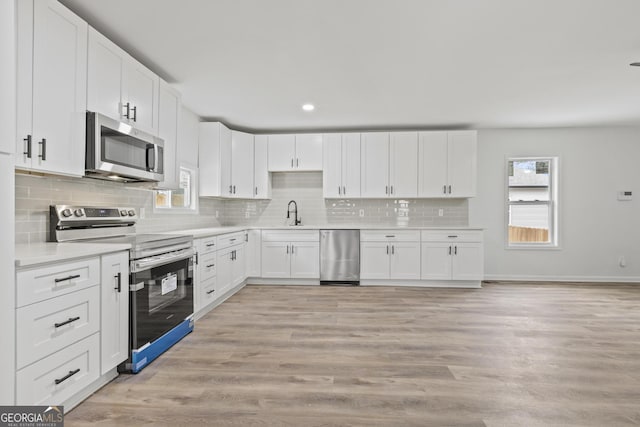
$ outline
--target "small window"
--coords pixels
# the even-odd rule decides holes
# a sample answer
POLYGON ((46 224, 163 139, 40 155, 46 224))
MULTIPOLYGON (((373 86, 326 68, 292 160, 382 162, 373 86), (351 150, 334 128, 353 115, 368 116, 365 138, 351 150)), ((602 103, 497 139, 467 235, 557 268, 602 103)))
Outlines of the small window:
POLYGON ((553 158, 508 158, 507 172, 507 221, 508 247, 548 247, 557 245, 557 221, 555 192, 554 190, 557 160, 553 158))
POLYGON ((197 169, 184 166, 179 167, 178 185, 178 189, 165 189, 155 190, 154 205, 156 212, 192 212, 197 213, 198 209, 197 184, 197 169))

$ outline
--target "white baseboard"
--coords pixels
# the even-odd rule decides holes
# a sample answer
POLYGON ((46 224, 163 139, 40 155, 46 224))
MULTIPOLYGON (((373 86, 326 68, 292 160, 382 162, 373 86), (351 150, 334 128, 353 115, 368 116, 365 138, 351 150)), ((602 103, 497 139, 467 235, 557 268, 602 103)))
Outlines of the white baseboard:
POLYGON ((360 286, 383 286, 406 287, 438 288, 481 288, 481 281, 464 281, 444 280, 440 281, 432 280, 402 280, 396 281, 385 279, 371 279, 367 280, 360 280, 360 286))
POLYGON ((213 301, 212 303, 201 308, 198 312, 194 313, 194 321, 197 321, 209 312, 220 305, 240 290, 247 285, 247 279, 239 285, 229 290, 219 298, 213 301))
POLYGON ((305 279, 287 278, 283 279, 271 278, 250 278, 247 280, 247 284, 256 285, 313 285, 319 285, 320 283, 319 279, 305 279))
POLYGON ((77 406, 89 397, 114 379, 118 376, 117 368, 114 368, 105 374, 101 376, 96 380, 80 391, 65 401, 62 406, 64 406, 65 413, 67 413, 77 406))
POLYGON ((557 282, 588 282, 601 283, 605 282, 620 283, 640 284, 640 277, 628 276, 630 277, 614 276, 564 276, 542 275, 485 275, 484 281, 527 281, 546 282, 550 281, 557 282))

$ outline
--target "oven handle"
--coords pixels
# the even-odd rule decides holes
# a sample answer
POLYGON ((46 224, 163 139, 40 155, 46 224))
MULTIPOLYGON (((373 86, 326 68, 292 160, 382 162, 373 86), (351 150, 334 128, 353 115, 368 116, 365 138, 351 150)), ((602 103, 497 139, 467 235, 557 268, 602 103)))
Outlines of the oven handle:
POLYGON ((167 257, 163 257, 159 259, 149 260, 142 259, 138 260, 131 261, 131 273, 137 273, 143 271, 162 265, 168 264, 185 259, 194 257, 194 252, 192 248, 187 248, 189 249, 184 249, 175 254, 175 256, 167 257))

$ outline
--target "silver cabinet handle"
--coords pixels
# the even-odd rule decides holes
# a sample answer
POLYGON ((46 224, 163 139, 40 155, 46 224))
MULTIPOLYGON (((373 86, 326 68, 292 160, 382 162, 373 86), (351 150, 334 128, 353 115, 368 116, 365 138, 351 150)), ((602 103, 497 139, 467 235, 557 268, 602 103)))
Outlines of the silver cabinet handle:
POLYGON ((37 157, 40 157, 42 161, 46 161, 46 140, 44 137, 39 143, 41 146, 41 154, 37 157))
POLYGON ((28 134, 26 138, 23 139, 24 142, 25 140, 26 146, 26 151, 22 153, 24 154, 28 157, 26 158, 31 158, 32 156, 32 135, 28 134))
POLYGON ((65 281, 69 281, 75 279, 80 278, 80 275, 78 274, 74 275, 72 275, 62 278, 58 278, 54 279, 54 283, 57 283, 65 281))
POLYGON ((79 372, 80 372, 80 370, 79 368, 72 371, 69 371, 68 374, 63 377, 59 379, 55 379, 55 384, 57 385, 63 382, 79 372))
POLYGON ((117 286, 113 288, 118 291, 119 294, 121 291, 122 274, 123 273, 119 272, 113 277, 117 279, 117 286))
POLYGON ((80 318, 79 316, 77 317, 70 318, 67 320, 59 323, 55 323, 53 327, 58 328, 76 321, 81 319, 80 318))

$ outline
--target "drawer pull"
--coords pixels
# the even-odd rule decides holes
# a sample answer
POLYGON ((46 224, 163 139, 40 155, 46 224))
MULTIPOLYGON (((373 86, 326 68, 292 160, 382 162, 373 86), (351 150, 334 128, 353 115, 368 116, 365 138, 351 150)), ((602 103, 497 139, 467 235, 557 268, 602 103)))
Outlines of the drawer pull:
POLYGON ((215 266, 215 264, 210 264, 205 266, 207 267, 205 268, 211 268, 215 266))
POLYGON ((67 320, 63 322, 54 324, 55 328, 58 328, 76 321, 80 319, 80 317, 73 317, 75 318, 70 318, 67 320))
POLYGON ((208 291, 207 290, 206 294, 209 295, 213 293, 214 292, 216 291, 213 289, 208 291))
POLYGON ((234 242, 236 239, 237 238, 233 238, 229 239, 230 242, 234 242))
POLYGON ((63 377, 55 380, 55 384, 57 385, 63 382, 79 372, 81 372, 80 371, 79 367, 78 369, 71 371, 69 371, 69 373, 63 377))
POLYGON ((215 246, 215 243, 210 243, 205 245, 207 246, 205 247, 210 247, 215 246))
POLYGON ((455 235, 448 235, 448 238, 456 238, 459 236, 455 235))
POLYGON ((74 279, 82 277, 79 275, 72 275, 64 278, 57 278, 53 281, 56 283, 62 282, 64 281, 68 281, 74 279))
POLYGON ((119 273, 113 277, 116 279, 117 279, 117 286, 113 288, 118 291, 119 294, 121 291, 121 286, 122 280, 121 272, 117 272, 119 273))
POLYGON ((394 238, 397 236, 393 235, 385 235, 386 238, 394 238))

